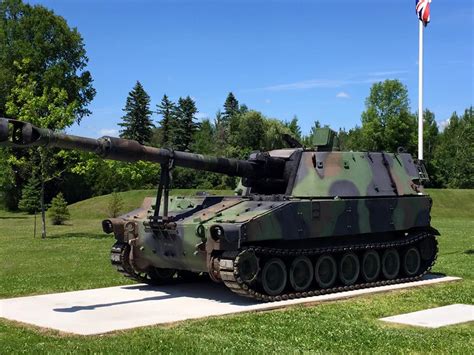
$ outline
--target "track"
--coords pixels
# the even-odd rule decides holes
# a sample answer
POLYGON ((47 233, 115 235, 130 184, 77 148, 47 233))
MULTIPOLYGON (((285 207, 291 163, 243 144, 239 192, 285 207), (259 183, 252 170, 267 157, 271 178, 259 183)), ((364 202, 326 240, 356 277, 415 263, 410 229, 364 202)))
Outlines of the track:
POLYGON ((357 244, 335 247, 331 247, 307 249, 282 249, 259 247, 251 247, 245 248, 236 252, 224 252, 219 261, 220 271, 220 276, 226 286, 235 293, 241 296, 249 297, 261 301, 270 302, 297 298, 308 297, 337 292, 401 283, 416 281, 423 277, 431 268, 435 262, 438 250, 436 238, 433 235, 423 232, 404 240, 369 244, 357 244), (268 295, 263 290, 258 279, 252 282, 244 282, 241 277, 239 260, 245 251, 250 251, 256 254, 259 259, 265 259, 277 257, 287 261, 297 256, 304 255, 314 260, 321 255, 326 254, 338 256, 346 252, 355 252, 360 258, 360 254, 368 250, 375 250, 379 252, 394 248, 400 251, 407 247, 416 246, 420 247, 425 239, 434 250, 428 252, 429 256, 427 260, 421 260, 421 264, 418 272, 415 276, 407 277, 402 277, 400 272, 395 279, 388 280, 379 278, 377 281, 357 283, 349 286, 338 285, 328 288, 316 288, 315 281, 309 290, 304 292, 287 292, 289 287, 287 286, 282 294, 274 295, 268 295))
MULTIPOLYGON (((314 296, 331 293, 416 281, 422 278, 431 268, 435 263, 438 249, 436 238, 428 233, 422 232, 403 240, 368 244, 364 243, 340 246, 306 249, 283 249, 260 247, 247 247, 237 251, 223 253, 218 260, 220 278, 229 289, 240 296, 248 297, 261 301, 269 302, 314 296), (425 239, 431 242, 433 250, 429 252, 430 256, 427 260, 422 260, 417 274, 410 277, 402 277, 401 272, 393 279, 383 279, 382 272, 376 281, 356 283, 349 286, 338 284, 328 288, 318 288, 314 281, 309 290, 302 292, 292 291, 290 286, 286 287, 283 293, 276 295, 266 294, 261 285, 259 278, 249 283, 242 280, 240 269, 240 259, 245 252, 253 252, 261 260, 267 260, 271 258, 280 258, 288 264, 293 258, 304 255, 313 260, 322 255, 332 255, 337 258, 345 252, 355 252, 360 258, 360 254, 369 250, 374 250, 380 253, 388 249, 396 249, 400 251, 412 246, 420 246, 425 239)), ((146 283, 153 285, 167 283, 185 282, 189 280, 189 274, 182 273, 177 275, 173 274, 160 275, 154 272, 136 272, 130 263, 130 246, 125 243, 115 243, 111 250, 111 262, 118 272, 124 276, 137 282, 146 283)))

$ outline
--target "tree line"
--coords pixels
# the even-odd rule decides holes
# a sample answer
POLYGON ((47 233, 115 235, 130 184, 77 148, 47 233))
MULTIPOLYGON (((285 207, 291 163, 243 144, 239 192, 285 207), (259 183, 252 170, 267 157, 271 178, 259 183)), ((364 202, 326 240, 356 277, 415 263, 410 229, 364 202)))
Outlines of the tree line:
MULTIPOLYGON (((80 121, 90 113, 87 108, 95 94, 90 73, 87 69, 87 58, 82 37, 76 29, 71 29, 63 18, 42 6, 25 4, 20 0, 3 0, 0 6, 0 117, 8 117, 31 122, 36 125, 60 131, 80 121)), ((233 93, 229 93, 221 109, 212 117, 199 121, 196 117, 198 110, 192 97, 185 95, 176 99, 164 95, 157 107, 151 107, 151 99, 141 83, 137 82, 125 100, 120 136, 150 145, 207 154, 245 159, 254 150, 264 151, 285 147, 284 134, 289 134, 310 148, 312 134, 317 127, 331 122, 315 122, 309 133, 303 134, 296 116, 288 121, 269 117, 240 103, 233 93)), ((92 154, 41 149, 15 150, 2 148, 0 152, 0 191, 3 204, 10 209, 21 209, 29 212, 40 211, 61 191, 69 203, 97 195, 118 191, 156 187, 159 176, 159 166, 148 162, 126 163, 103 160, 92 154)), ((349 130, 339 129, 341 148, 347 150, 397 151, 400 147, 415 155, 417 143, 416 115, 410 109, 407 88, 398 80, 387 80, 371 86, 359 126, 349 130)), ((425 110, 425 161, 431 178, 430 185, 434 187, 474 188, 474 139, 472 107, 468 107, 462 114, 453 114, 444 130, 439 131, 433 112, 425 110)), ((177 168, 173 170, 173 188, 234 188, 238 181, 231 177, 177 168)))

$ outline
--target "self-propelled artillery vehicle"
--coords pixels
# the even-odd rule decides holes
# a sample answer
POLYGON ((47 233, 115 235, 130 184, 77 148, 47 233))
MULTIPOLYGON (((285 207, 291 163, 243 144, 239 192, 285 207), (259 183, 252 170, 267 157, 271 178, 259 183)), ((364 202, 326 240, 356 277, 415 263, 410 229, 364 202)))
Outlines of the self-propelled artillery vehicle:
POLYGON ((293 148, 253 153, 248 160, 229 159, 145 146, 135 141, 111 137, 95 139, 67 135, 14 120, 0 118, 0 144, 13 147, 45 146, 93 152, 104 158, 131 162, 141 160, 159 163, 162 170, 156 199, 147 198, 142 207, 118 218, 104 220, 102 226, 105 233, 113 233, 116 241, 111 250, 111 262, 119 272, 138 281, 152 284, 172 281, 186 274, 208 274, 211 279, 224 285, 237 294, 265 301, 271 301, 417 280, 430 270, 436 259, 437 251, 436 230, 430 226, 431 198, 424 192, 422 184, 426 174, 422 164, 407 153, 363 152, 338 152, 336 134, 328 129, 319 130, 314 137, 312 149, 304 148, 292 139, 287 140, 293 148), (241 177, 241 194, 236 196, 221 196, 169 197, 170 170, 177 166, 241 177))

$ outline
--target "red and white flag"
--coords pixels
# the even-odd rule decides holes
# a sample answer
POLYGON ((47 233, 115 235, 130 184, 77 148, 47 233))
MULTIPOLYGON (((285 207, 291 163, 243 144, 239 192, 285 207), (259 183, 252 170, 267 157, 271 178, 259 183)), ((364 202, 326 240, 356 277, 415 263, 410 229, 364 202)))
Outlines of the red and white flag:
POLYGON ((420 21, 422 21, 425 27, 430 21, 430 6, 431 0, 416 0, 416 12, 420 21))

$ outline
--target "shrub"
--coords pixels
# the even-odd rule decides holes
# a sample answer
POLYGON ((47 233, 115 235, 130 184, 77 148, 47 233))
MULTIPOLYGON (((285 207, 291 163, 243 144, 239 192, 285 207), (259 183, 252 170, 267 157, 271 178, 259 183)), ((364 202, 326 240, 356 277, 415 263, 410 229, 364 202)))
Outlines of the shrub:
POLYGON ((55 197, 54 197, 51 203, 51 206, 48 211, 51 221, 53 225, 62 225, 65 221, 70 219, 70 214, 68 209, 66 200, 64 198, 62 193, 60 193, 55 197))
POLYGON ((108 216, 112 218, 115 218, 119 216, 121 211, 123 207, 123 200, 121 196, 116 192, 113 192, 109 201, 107 209, 108 211, 108 216))

